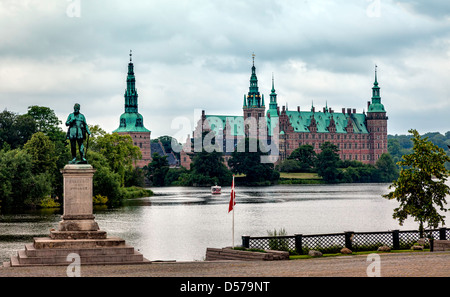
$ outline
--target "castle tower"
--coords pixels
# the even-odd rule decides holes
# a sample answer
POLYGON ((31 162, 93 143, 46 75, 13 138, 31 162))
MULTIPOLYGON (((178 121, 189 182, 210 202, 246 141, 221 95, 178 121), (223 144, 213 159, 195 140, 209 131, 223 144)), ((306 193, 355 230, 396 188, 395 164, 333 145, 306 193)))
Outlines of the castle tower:
POLYGON ((388 118, 383 104, 381 103, 380 88, 378 84, 377 77, 377 66, 375 66, 375 78, 374 85, 372 89, 372 100, 368 102, 368 108, 366 120, 367 122, 367 128, 369 132, 370 137, 369 141, 369 145, 370 163, 375 164, 379 157, 384 153, 388 153, 387 146, 387 122, 388 118))
POLYGON ((252 54, 253 60, 252 73, 250 79, 250 85, 248 94, 244 98, 243 112, 245 127, 245 135, 247 136, 258 137, 258 131, 259 119, 265 117, 265 110, 264 95, 261 96, 258 85, 258 80, 256 74, 256 68, 254 63, 256 55, 252 54))
POLYGON ((142 155, 142 159, 136 162, 136 166, 141 168, 151 162, 151 148, 150 141, 151 131, 144 127, 143 116, 138 111, 138 95, 136 87, 136 81, 134 73, 134 66, 132 62, 132 53, 130 49, 130 61, 128 65, 128 72, 126 81, 127 85, 124 96, 125 100, 125 112, 120 117, 120 123, 119 128, 113 131, 123 135, 126 134, 132 137, 134 145, 140 148, 142 155))

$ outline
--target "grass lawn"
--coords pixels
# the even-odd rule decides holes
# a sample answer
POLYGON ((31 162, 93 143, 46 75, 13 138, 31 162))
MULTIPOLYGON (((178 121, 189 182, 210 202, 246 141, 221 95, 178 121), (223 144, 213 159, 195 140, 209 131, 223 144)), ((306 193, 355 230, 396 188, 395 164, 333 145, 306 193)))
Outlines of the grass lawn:
POLYGON ((290 173, 280 172, 280 178, 295 179, 310 179, 308 180, 315 179, 321 179, 321 177, 319 177, 317 173, 290 173))

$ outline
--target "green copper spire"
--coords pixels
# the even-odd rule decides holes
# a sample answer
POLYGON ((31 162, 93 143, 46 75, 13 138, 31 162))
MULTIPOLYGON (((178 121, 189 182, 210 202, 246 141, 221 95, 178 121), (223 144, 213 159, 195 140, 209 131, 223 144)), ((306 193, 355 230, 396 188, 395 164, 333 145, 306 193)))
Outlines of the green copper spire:
POLYGON ((138 112, 138 96, 135 84, 136 82, 134 72, 134 66, 132 62, 132 52, 130 49, 130 61, 128 65, 127 87, 125 91, 125 112, 133 113, 134 112, 138 112))
POLYGON ((380 88, 377 79, 377 65, 375 65, 375 79, 374 84, 372 88, 372 101, 370 105, 369 104, 368 112, 385 112, 384 105, 382 104, 381 103, 380 88))
POLYGON ((143 126, 143 119, 142 115, 138 113, 138 96, 136 86, 136 81, 134 73, 134 66, 132 62, 132 52, 130 49, 130 61, 128 65, 128 72, 126 81, 127 85, 124 96, 125 100, 125 113, 122 114, 120 118, 120 127, 112 132, 151 132, 143 126))
POLYGON ((375 78, 374 85, 372 89, 372 103, 381 103, 380 92, 380 87, 378 86, 377 75, 377 65, 375 65, 375 78))
POLYGON ((277 95, 275 91, 274 84, 274 75, 272 75, 272 88, 270 96, 270 100, 269 109, 277 109, 277 95))
POLYGON ((258 86, 258 80, 256 74, 256 68, 254 63, 255 59, 255 54, 252 55, 253 59, 252 74, 251 74, 249 91, 247 97, 247 107, 262 107, 261 97, 258 86))

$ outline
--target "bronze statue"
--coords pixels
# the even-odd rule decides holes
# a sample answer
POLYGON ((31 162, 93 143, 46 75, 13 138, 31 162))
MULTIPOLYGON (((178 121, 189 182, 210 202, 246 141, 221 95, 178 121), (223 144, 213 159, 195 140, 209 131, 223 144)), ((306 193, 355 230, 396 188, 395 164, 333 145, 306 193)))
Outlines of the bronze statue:
POLYGON ((80 164, 87 164, 85 147, 83 143, 86 138, 86 133, 88 136, 91 134, 85 118, 83 114, 80 113, 80 104, 76 103, 74 106, 74 112, 69 115, 65 125, 69 127, 67 133, 67 137, 70 141, 71 145, 72 160, 68 163, 73 164, 79 163, 80 164), (77 162, 76 159, 76 145, 78 144, 80 156, 81 161, 77 162))

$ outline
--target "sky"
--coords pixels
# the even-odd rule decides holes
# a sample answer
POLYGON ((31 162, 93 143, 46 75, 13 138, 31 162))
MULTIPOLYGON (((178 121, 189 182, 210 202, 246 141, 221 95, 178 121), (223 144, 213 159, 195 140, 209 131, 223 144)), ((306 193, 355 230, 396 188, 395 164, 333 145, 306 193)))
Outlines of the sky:
POLYGON ((408 134, 409 128, 421 132, 450 132, 450 2, 442 0, 334 0, 241 0, 151 0, 145 1, 89 0, 0 0, 0 109, 24 114, 30 105, 49 106, 64 123, 75 103, 81 103, 81 110, 90 125, 98 125, 108 133, 118 128, 120 115, 124 112, 124 95, 129 54, 132 49, 140 111, 153 139, 165 135, 177 136, 180 141, 187 129, 176 125, 183 119, 192 125, 186 131, 193 131, 199 110, 205 110, 207 114, 242 115, 243 96, 248 92, 253 52, 260 90, 268 106, 273 74, 280 107, 287 104, 290 109, 310 110, 312 104, 320 111, 326 104, 337 112, 344 108, 355 108, 359 113, 366 109, 371 96, 376 64, 382 101, 389 117, 388 134, 408 134))

